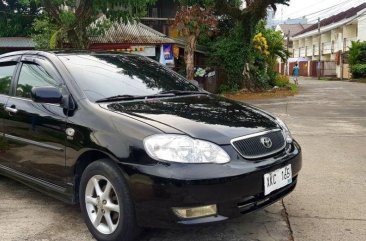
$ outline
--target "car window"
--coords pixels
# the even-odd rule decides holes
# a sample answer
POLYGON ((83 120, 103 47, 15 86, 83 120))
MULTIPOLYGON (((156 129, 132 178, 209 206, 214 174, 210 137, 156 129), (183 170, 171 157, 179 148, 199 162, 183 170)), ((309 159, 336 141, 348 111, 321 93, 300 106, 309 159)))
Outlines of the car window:
POLYGON ((27 98, 31 98, 31 89, 34 87, 46 87, 51 86, 56 87, 60 87, 60 86, 59 82, 54 79, 43 67, 37 64, 33 63, 23 63, 20 73, 16 91, 16 96, 21 97, 27 98))
POLYGON ((151 60, 141 56, 125 55, 98 54, 94 55, 60 55, 59 57, 65 64, 73 76, 75 80, 90 100, 95 101, 100 99, 118 95, 138 95, 142 96, 149 95, 153 95, 163 91, 177 90, 184 91, 197 91, 198 87, 189 82, 184 78, 166 67, 159 64, 151 60))
POLYGON ((5 62, 4 63, 0 63, 0 94, 3 94, 8 95, 10 90, 11 82, 11 80, 14 74, 17 62, 5 62))

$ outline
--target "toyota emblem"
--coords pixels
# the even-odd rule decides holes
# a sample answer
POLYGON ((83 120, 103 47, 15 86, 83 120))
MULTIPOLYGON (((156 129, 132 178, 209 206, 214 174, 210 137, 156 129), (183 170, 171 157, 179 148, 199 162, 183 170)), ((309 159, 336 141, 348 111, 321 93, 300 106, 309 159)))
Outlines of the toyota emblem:
POLYGON ((266 137, 262 137, 260 140, 260 141, 264 147, 268 148, 268 149, 272 147, 272 142, 270 138, 266 137))

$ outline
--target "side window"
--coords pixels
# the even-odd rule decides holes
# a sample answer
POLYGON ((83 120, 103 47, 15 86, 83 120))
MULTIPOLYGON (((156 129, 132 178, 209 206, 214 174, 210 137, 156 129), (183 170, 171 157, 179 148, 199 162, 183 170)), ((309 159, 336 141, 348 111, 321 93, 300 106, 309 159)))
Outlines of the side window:
POLYGON ((3 62, 5 63, 0 63, 0 94, 10 95, 9 94, 11 84, 11 80, 15 71, 16 65, 18 63, 14 62, 3 62))
POLYGON ((33 63, 23 63, 20 73, 16 91, 16 96, 21 97, 27 98, 31 98, 31 91, 33 87, 49 87, 47 86, 60 87, 60 83, 53 78, 51 76, 43 67, 37 64, 33 63))

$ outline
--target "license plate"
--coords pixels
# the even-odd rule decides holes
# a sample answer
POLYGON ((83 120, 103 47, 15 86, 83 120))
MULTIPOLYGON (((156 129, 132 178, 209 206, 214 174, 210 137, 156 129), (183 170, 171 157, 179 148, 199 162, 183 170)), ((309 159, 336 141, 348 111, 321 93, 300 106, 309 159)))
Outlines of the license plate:
POLYGON ((270 173, 265 174, 264 177, 264 194, 267 195, 274 191, 283 187, 291 183, 292 183, 292 173, 291 164, 288 165, 288 166, 278 169, 270 173))

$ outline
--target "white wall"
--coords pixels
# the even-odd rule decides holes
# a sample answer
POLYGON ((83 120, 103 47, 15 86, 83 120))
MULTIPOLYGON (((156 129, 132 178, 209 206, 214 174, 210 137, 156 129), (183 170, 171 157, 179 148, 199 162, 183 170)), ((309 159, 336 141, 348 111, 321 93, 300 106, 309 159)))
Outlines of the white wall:
POLYGON ((357 37, 357 26, 358 28, 357 24, 350 24, 352 25, 348 25, 344 26, 343 31, 343 37, 346 38, 353 38, 357 37))
POLYGON ((366 15, 361 17, 360 17, 358 21, 358 39, 361 41, 366 41, 366 15))

